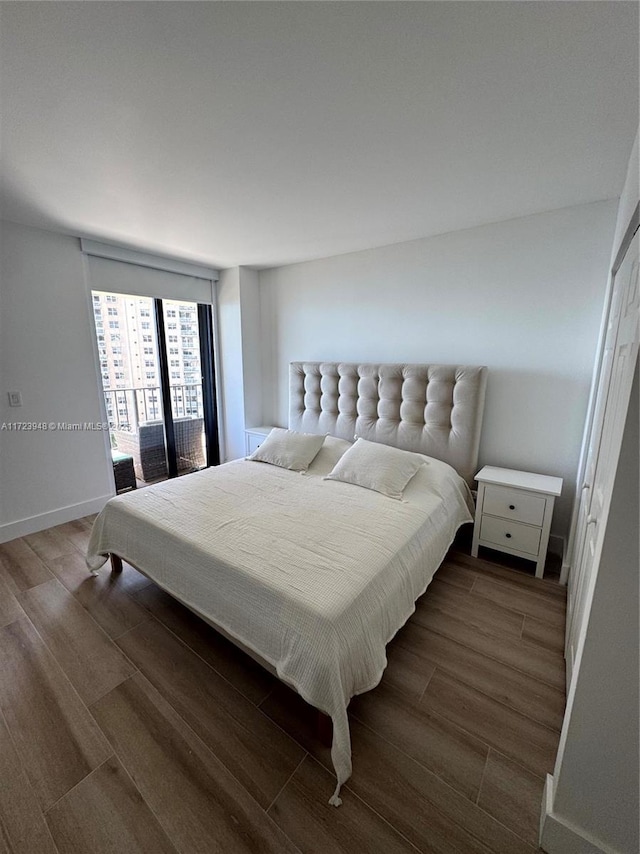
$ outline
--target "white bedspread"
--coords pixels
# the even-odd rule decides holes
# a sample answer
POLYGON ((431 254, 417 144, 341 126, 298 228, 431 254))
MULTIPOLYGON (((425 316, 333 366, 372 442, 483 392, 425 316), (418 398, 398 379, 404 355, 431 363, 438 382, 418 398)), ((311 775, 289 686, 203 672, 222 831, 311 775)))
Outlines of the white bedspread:
POLYGON ((470 492, 465 482, 446 464, 430 460, 409 483, 402 502, 354 485, 321 479, 328 470, 320 458, 305 475, 262 463, 240 460, 113 498, 95 520, 86 563, 95 572, 111 551, 135 565, 173 595, 269 662, 283 681, 292 685, 307 702, 331 716, 333 723, 332 759, 339 782, 331 802, 339 805, 338 790, 351 773, 351 754, 347 707, 351 697, 377 686, 386 665, 385 646, 413 612, 415 600, 424 592, 462 523, 472 521, 470 492))

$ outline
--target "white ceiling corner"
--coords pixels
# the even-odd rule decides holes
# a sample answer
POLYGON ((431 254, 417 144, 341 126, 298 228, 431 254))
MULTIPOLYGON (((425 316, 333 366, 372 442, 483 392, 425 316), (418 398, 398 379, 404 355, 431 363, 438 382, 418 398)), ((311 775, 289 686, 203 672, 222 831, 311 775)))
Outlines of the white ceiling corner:
POLYGON ((5 218, 223 267, 240 264, 264 267, 357 250, 616 196, 620 192, 638 121, 638 5, 633 2, 486 2, 233 3, 201 2, 0 3, 2 64, 2 134, 1 211, 5 218))

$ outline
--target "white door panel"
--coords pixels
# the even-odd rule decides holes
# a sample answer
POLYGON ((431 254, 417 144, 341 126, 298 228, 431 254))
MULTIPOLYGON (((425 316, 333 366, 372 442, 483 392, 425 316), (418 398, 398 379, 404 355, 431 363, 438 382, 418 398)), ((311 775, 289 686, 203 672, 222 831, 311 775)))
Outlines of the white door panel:
POLYGON ((585 478, 580 498, 575 543, 574 561, 569 580, 566 641, 567 679, 569 686, 572 676, 572 663, 576 655, 578 642, 595 581, 606 523, 638 351, 640 335, 640 290, 638 282, 638 247, 640 235, 636 234, 615 277, 590 438, 585 467, 585 478))

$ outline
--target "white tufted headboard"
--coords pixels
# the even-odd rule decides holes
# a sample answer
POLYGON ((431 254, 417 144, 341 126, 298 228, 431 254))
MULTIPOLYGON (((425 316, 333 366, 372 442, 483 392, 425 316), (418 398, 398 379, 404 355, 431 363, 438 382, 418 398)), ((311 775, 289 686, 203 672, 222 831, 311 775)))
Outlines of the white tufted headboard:
POLYGON ((309 362, 292 362, 290 366, 290 399, 289 428, 303 432, 324 433, 353 441, 355 436, 435 457, 452 465, 471 486, 476 471, 487 376, 487 367, 446 365, 309 362))

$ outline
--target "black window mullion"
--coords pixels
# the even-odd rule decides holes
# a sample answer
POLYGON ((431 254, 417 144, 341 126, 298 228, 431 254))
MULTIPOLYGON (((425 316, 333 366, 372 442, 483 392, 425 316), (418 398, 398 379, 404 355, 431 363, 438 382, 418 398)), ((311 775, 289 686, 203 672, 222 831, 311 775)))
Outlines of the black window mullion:
POLYGON ((162 406, 165 441, 165 450, 167 463, 168 475, 171 478, 178 476, 178 469, 175 436, 170 392, 169 373, 164 322, 163 303, 162 299, 154 298, 154 306, 158 346, 158 355, 162 406))
POLYGON ((207 466, 218 465, 220 461, 215 386, 215 377, 213 347, 213 326, 211 306, 204 304, 198 304, 198 317, 203 396, 203 408, 206 443, 207 466))

